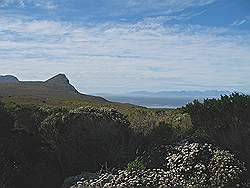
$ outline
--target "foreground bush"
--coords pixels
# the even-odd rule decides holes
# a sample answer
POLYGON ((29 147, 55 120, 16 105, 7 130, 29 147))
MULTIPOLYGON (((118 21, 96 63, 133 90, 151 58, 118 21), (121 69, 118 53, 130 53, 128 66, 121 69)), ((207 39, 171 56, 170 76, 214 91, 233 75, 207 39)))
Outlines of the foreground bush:
POLYGON ((88 171, 97 171, 106 163, 110 166, 119 166, 127 164, 130 160, 134 158, 134 151, 137 146, 130 143, 130 134, 129 123, 125 116, 114 109, 81 108, 74 110, 28 107, 16 106, 8 110, 3 104, 0 104, 0 183, 0 187, 7 188, 20 188, 24 187, 37 188, 42 188, 46 187, 50 188, 60 187, 66 177, 74 175, 79 173, 83 170, 88 171))
POLYGON ((144 186, 158 186, 162 185, 167 186, 234 186, 242 184, 244 177, 246 174, 246 169, 243 164, 227 151, 221 150, 209 144, 202 144, 196 143, 182 142, 174 146, 166 146, 161 148, 162 155, 165 156, 165 164, 163 164, 162 168, 155 169, 127 170, 120 170, 116 173, 105 173, 97 176, 93 179, 83 178, 73 187, 98 186, 112 187, 115 186, 123 187, 144 186))
POLYGON ((209 144, 202 144, 196 143, 182 142, 175 146, 171 146, 167 147, 165 153, 168 152, 166 159, 165 169, 170 172, 172 181, 177 185, 181 186, 183 185, 187 186, 196 185, 204 186, 211 185, 215 186, 234 185, 238 184, 242 182, 246 174, 246 169, 243 163, 240 162, 235 156, 224 150, 221 150, 209 144))
POLYGON ((57 161, 56 156, 53 152, 50 152, 49 145, 43 142, 40 134, 39 133, 39 123, 43 117, 44 111, 37 109, 23 108, 19 107, 12 111, 9 111, 2 106, 0 114, 0 132, 2 133, 0 136, 0 144, 1 148, 0 153, 0 187, 4 188, 35 187, 40 188, 47 187, 47 182, 51 182, 48 187, 58 187, 63 180, 61 173, 60 167, 57 161))
POLYGON ((198 139, 208 140, 208 141, 216 144, 223 148, 227 149, 234 152, 241 160, 247 163, 248 168, 250 168, 250 143, 249 139, 250 135, 250 96, 237 93, 233 93, 232 95, 228 96, 223 96, 219 99, 207 99, 202 102, 200 102, 197 100, 183 108, 186 112, 190 114, 192 120, 193 128, 194 126, 192 137, 196 137, 198 139))
POLYGON ((65 176, 69 176, 73 174, 77 174, 83 170, 92 172, 99 170, 106 162, 111 167, 122 165, 126 164, 130 159, 129 154, 133 153, 133 146, 129 147, 130 130, 128 126, 130 124, 123 115, 114 109, 98 109, 90 107, 81 108, 67 112, 57 112, 50 115, 47 119, 42 122, 42 127, 43 136, 53 147, 57 155, 63 169, 65 176))
POLYGON ((210 178, 211 183, 213 186, 224 185, 233 185, 238 184, 242 181, 241 179, 241 175, 245 175, 243 174, 246 173, 246 169, 243 164, 242 164, 237 160, 235 160, 234 155, 233 155, 227 151, 221 150, 214 150, 214 155, 210 162, 208 167, 210 174, 213 174, 214 176, 211 180, 210 178))

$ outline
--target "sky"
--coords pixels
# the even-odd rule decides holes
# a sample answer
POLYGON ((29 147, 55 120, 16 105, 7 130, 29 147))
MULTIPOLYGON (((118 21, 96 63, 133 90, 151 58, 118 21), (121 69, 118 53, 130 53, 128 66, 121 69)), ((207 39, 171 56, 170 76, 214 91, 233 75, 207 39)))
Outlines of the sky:
POLYGON ((192 90, 226 90, 250 93, 250 0, 244 0, 99 0, 0 0, 0 75, 12 74, 16 76, 21 80, 44 80, 59 73, 65 73, 73 85, 80 91, 84 93, 124 93, 143 90, 147 91, 192 90))

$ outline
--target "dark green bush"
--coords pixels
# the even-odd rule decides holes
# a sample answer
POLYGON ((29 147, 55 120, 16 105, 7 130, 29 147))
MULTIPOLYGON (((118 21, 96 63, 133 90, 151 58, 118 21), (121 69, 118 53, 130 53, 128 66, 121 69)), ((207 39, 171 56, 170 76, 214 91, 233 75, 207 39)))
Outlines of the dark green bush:
POLYGON ((130 161, 133 156, 136 146, 129 143, 131 132, 130 134, 129 123, 123 115, 114 109, 99 109, 88 107, 64 112, 59 112, 53 113, 46 119, 42 123, 42 130, 44 139, 53 145, 54 150, 57 154, 65 175, 65 176, 69 176, 85 171, 95 172, 100 170, 101 166, 107 163, 110 168, 121 166, 125 166, 129 160, 130 161))
POLYGON ((66 177, 81 173, 81 171, 99 171, 102 165, 106 164, 110 167, 123 167, 135 157, 135 152, 137 145, 130 142, 133 142, 131 131, 126 117, 114 109, 99 109, 88 107, 75 110, 28 107, 17 106, 6 109, 4 104, 0 104, 0 166, 0 187, 15 187, 58 187, 66 177))
POLYGON ((226 95, 221 97, 220 99, 205 99, 202 103, 197 100, 189 104, 183 109, 190 114, 194 128, 193 130, 193 134, 201 138, 198 139, 205 139, 233 152, 243 161, 247 163, 248 168, 250 168, 250 107, 250 97, 246 95, 237 93, 234 93, 229 96, 226 95))
POLYGON ((54 187, 58 186, 63 182, 63 178, 60 172, 60 166, 58 165, 56 157, 54 153, 50 151, 50 147, 48 144, 44 143, 40 133, 40 122, 45 117, 43 111, 37 108, 35 109, 19 107, 11 110, 1 106, 0 113, 0 138, 1 142, 0 161, 1 166, 0 171, 0 187, 6 188, 33 187, 41 188, 46 187, 54 187), (49 186, 47 182, 50 182, 49 186))

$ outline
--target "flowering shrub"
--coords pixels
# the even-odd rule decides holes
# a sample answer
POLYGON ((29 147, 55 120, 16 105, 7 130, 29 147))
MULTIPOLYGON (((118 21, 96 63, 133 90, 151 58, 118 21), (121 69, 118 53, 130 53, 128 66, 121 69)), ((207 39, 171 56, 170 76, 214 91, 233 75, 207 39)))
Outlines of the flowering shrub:
POLYGON ((215 147, 210 144, 190 143, 186 141, 183 141, 174 146, 165 146, 166 151, 165 164, 162 168, 149 169, 145 169, 139 160, 132 161, 126 170, 119 170, 118 173, 108 173, 102 174, 93 179, 86 179, 84 178, 79 181, 75 187, 94 186, 104 186, 108 187, 115 186, 123 187, 146 186, 169 186, 173 187, 180 186, 224 186, 228 185, 233 186, 239 185, 243 183, 242 179, 246 171, 246 169, 243 164, 227 151, 221 150, 215 147))
POLYGON ((227 151, 221 150, 215 150, 214 153, 213 157, 210 162, 208 168, 211 174, 213 174, 213 178, 210 179, 212 185, 215 186, 233 184, 239 183, 240 181, 240 175, 245 173, 246 169, 242 163, 241 164, 239 160, 235 159, 234 155, 233 155, 227 151))

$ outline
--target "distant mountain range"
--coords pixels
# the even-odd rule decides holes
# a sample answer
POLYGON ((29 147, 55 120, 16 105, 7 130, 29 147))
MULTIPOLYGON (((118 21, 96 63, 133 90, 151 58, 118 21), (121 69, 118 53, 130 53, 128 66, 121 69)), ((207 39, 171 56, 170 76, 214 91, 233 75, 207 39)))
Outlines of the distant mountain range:
POLYGON ((178 97, 197 98, 206 98, 219 97, 222 95, 229 95, 233 92, 229 91, 217 90, 208 90, 204 91, 196 90, 184 90, 182 91, 161 91, 157 92, 141 91, 137 91, 126 93, 115 94, 107 93, 99 93, 95 94, 98 95, 106 97, 118 96, 121 97, 150 97, 157 98, 174 97, 178 97))
POLYGON ((228 95, 232 92, 228 91, 209 90, 205 91, 161 91, 157 92, 139 91, 131 92, 124 94, 110 94, 106 93, 98 94, 94 94, 102 97, 95 96, 83 94, 77 91, 73 85, 71 85, 65 74, 59 74, 45 81, 20 81, 17 77, 10 75, 0 76, 0 97, 7 97, 11 96, 18 97, 34 97, 45 98, 68 99, 75 99, 92 101, 99 102, 109 102, 108 100, 121 103, 127 103, 144 106, 150 107, 169 106, 173 107, 185 105, 186 103, 190 102, 194 99, 211 98, 216 98, 222 95, 228 95), (107 98, 107 100, 101 97, 107 98))
POLYGON ((228 95, 233 92, 227 91, 210 90, 202 91, 198 91, 193 90, 195 91, 163 91, 155 92, 141 91, 131 92, 126 95, 131 96, 137 96, 154 97, 218 97, 222 95, 228 95))
POLYGON ((79 99, 95 101, 102 102, 108 102, 108 101, 101 97, 99 97, 83 94, 77 91, 70 83, 66 75, 62 74, 59 74, 55 76, 43 82, 44 81, 20 81, 14 76, 10 75, 0 76, 0 96, 3 97, 9 96, 22 97, 36 97, 49 98, 70 99, 79 99))
POLYGON ((206 98, 218 98, 222 95, 228 95, 232 93, 233 92, 228 91, 209 90, 205 91, 161 91, 157 92, 139 91, 121 94, 107 94, 109 93, 96 94, 102 96, 111 101, 122 103, 129 103, 131 104, 143 106, 151 108, 174 108, 183 106, 191 102, 195 99, 201 100, 201 101, 206 98))

